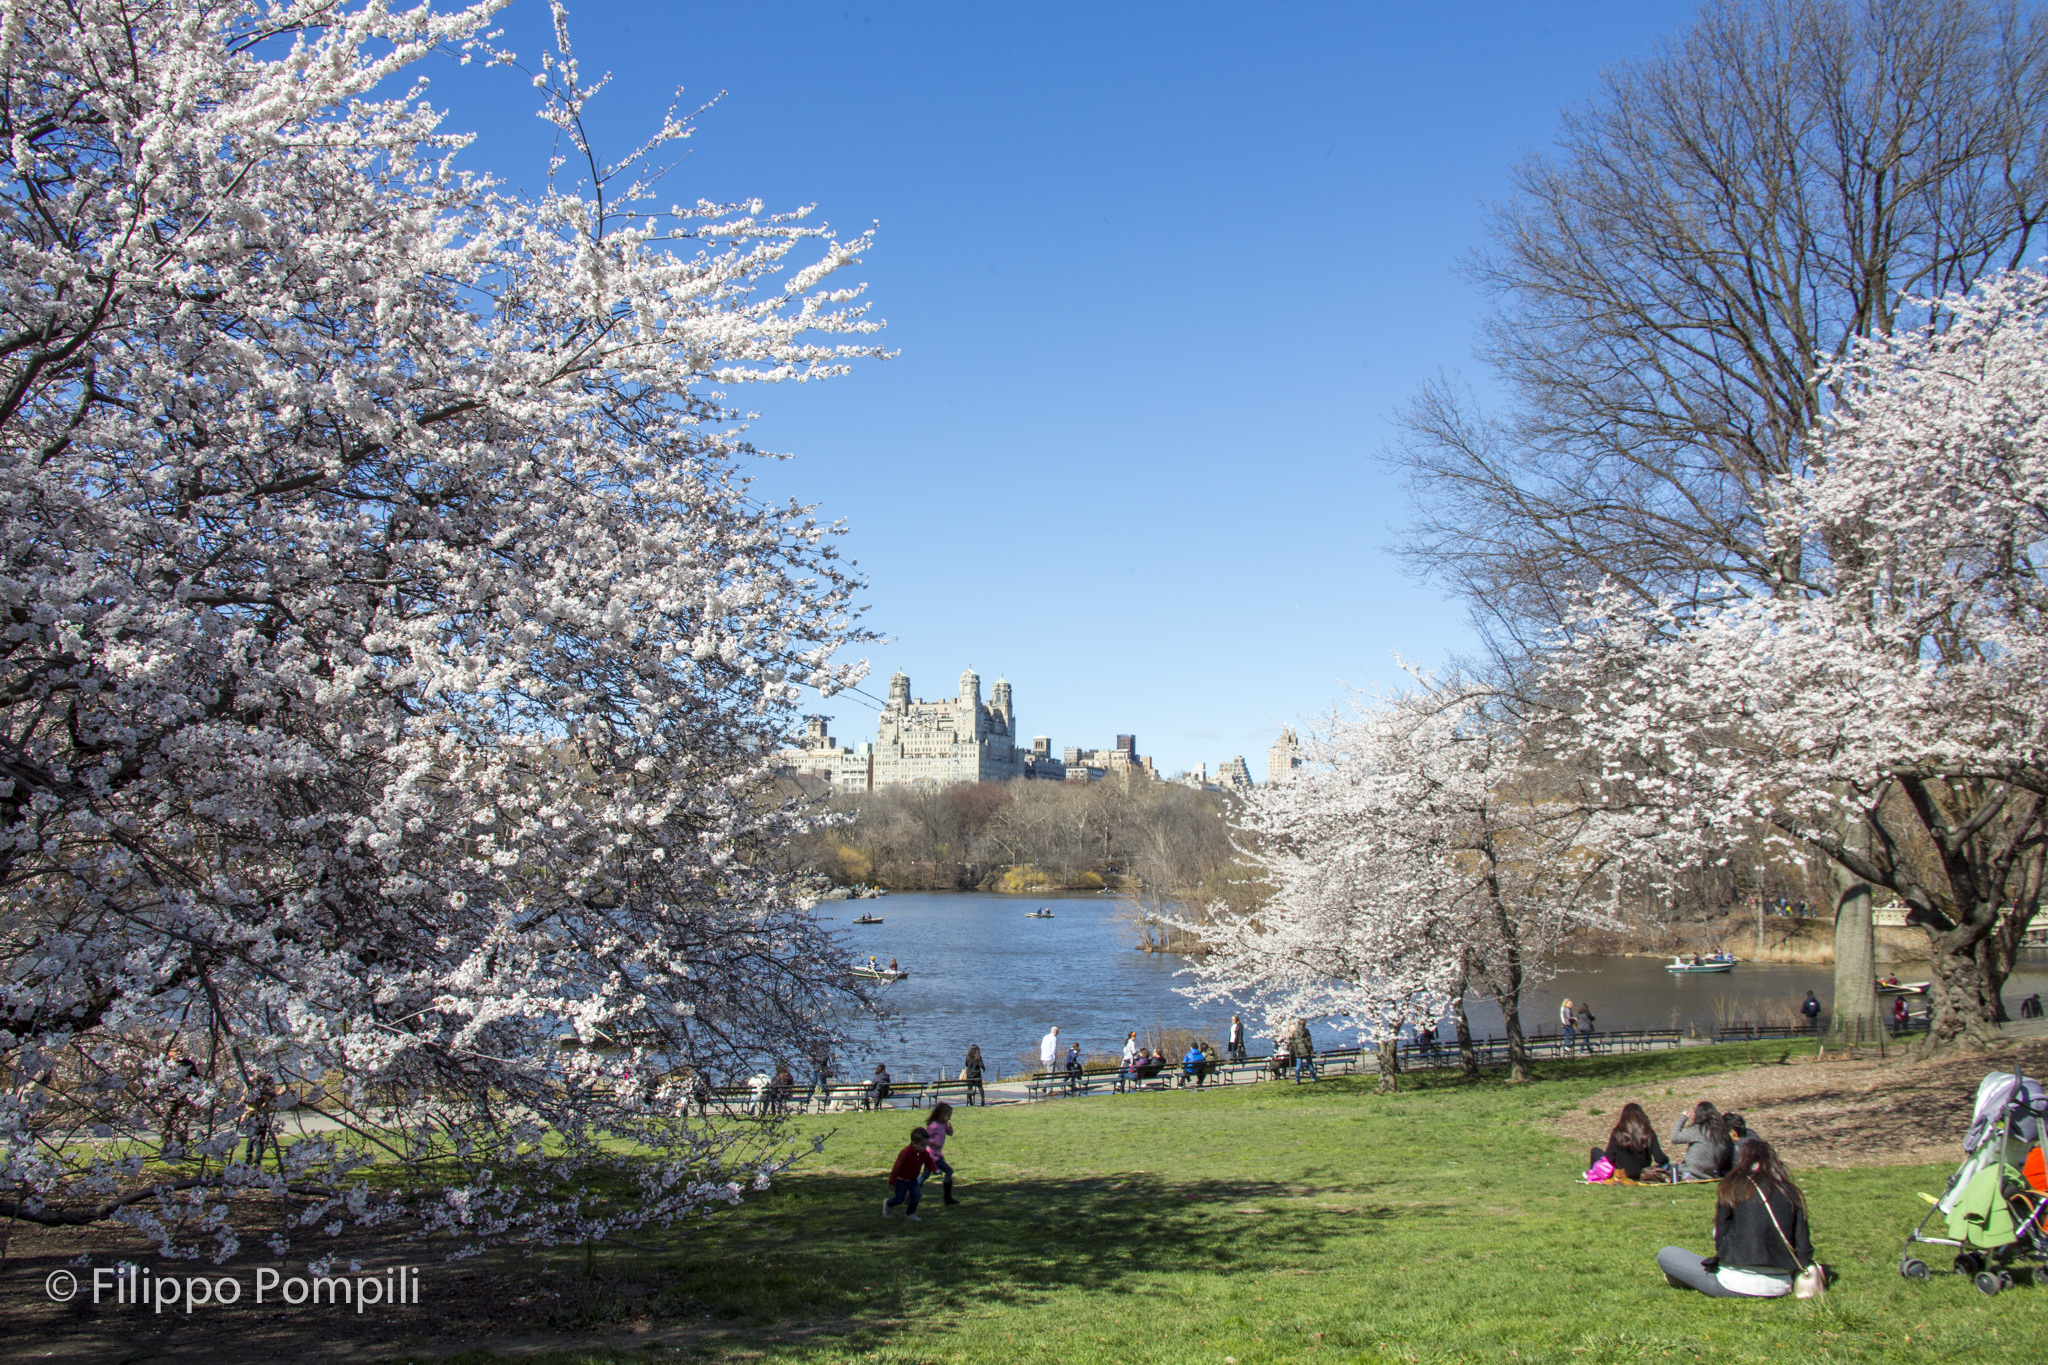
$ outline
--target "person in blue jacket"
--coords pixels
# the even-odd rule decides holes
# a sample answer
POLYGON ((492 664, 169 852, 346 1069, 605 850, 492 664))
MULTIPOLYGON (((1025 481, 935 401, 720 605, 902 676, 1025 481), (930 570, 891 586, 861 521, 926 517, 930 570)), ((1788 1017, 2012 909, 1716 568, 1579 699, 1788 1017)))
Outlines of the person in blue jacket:
POLYGON ((1192 1044, 1182 1060, 1183 1074, 1184 1078, 1192 1078, 1197 1088, 1201 1088, 1204 1083, 1208 1069, 1208 1060, 1198 1044, 1192 1044))

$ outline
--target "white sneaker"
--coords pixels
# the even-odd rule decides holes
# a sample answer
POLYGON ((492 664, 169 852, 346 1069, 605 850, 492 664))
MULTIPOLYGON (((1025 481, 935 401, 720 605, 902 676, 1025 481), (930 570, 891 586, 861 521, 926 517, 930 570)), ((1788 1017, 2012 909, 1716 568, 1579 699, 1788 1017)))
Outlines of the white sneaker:
POLYGON ((886 1220, 890 1214, 890 1204, 885 1200, 882 1209, 882 1217, 886 1220))
POLYGON ((905 1219, 906 1222, 922 1222, 921 1218, 914 1214, 906 1214, 905 1219))

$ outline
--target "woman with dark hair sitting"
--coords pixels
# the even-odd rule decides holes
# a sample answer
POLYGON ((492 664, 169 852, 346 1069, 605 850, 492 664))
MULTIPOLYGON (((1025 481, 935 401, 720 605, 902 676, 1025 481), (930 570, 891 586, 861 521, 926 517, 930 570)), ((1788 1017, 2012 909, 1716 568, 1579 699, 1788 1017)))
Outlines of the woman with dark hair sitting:
POLYGON ((1728 1171, 1733 1155, 1733 1145, 1728 1136, 1725 1118, 1711 1102, 1703 1100, 1696 1104, 1689 1117, 1681 1117, 1670 1139, 1674 1145, 1689 1144, 1674 1170, 1674 1179, 1681 1181, 1718 1179, 1728 1171))
POLYGON ((1754 1136, 1739 1144, 1731 1171, 1720 1181, 1715 1210, 1715 1256, 1704 1260, 1684 1248, 1666 1247, 1659 1251, 1656 1262, 1672 1287, 1694 1289, 1713 1297, 1781 1297, 1793 1291, 1795 1277, 1814 1264, 1804 1198, 1767 1142, 1754 1136))
POLYGON ((1646 1112, 1640 1104, 1630 1101, 1623 1107, 1604 1148, 1592 1148, 1592 1160, 1596 1163, 1603 1154, 1619 1174, 1633 1181, 1640 1181, 1645 1170, 1667 1166, 1668 1159, 1659 1144, 1646 1112))

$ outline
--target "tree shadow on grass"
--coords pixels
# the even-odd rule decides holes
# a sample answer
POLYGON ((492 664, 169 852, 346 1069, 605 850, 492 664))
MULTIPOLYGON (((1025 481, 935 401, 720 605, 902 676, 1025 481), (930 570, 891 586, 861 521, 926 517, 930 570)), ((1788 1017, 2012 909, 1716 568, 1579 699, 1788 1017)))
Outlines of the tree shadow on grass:
POLYGON ((933 1183, 915 1225, 880 1217, 884 1187, 872 1178, 813 1176, 786 1179, 778 1194, 690 1245, 683 1259, 648 1254, 620 1270, 657 1285, 654 1307, 680 1319, 694 1315, 764 1326, 854 1318, 876 1322, 976 1304, 1025 1305, 1066 1290, 1121 1292, 1143 1277, 1256 1269, 1296 1264, 1316 1256, 1334 1236, 1357 1237, 1377 1220, 1407 1213, 1355 1197, 1342 1208, 1303 1203, 1314 1192, 1298 1182, 1169 1181, 1148 1174, 1066 1180, 1036 1179, 962 1184, 960 1205, 942 1206, 933 1183))
MULTIPOLYGON (((1148 1294, 1163 1276, 1288 1268, 1312 1263, 1332 1239, 1371 1236, 1376 1226, 1420 1211, 1375 1202, 1369 1188, 1343 1181, 1174 1180, 1133 1172, 1084 1178, 970 1181, 958 1187, 963 1203, 945 1207, 933 1182, 915 1224, 880 1217, 886 1185, 872 1176, 793 1174, 740 1208, 671 1238, 636 1233, 637 1246, 564 1249, 527 1256, 504 1252, 453 1265, 426 1260, 421 1311, 384 1312, 382 1323, 340 1309, 313 1313, 237 1307, 185 1316, 73 1304, 68 1311, 41 1300, 39 1277, 70 1262, 58 1254, 14 1257, 7 1266, 10 1345, 73 1360, 427 1359, 490 1346, 686 1341, 710 1336, 795 1347, 814 1337, 886 1340, 901 1324, 993 1306, 1030 1306, 1071 1291, 1148 1294)), ((207 1269, 249 1276, 248 1266, 207 1269)))

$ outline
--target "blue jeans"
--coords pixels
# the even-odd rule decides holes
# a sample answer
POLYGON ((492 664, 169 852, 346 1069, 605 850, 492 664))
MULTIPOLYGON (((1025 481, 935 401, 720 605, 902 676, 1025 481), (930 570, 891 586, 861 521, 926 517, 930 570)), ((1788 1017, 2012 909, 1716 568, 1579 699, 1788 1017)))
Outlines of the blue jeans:
POLYGON ((1311 1080, 1319 1080, 1312 1058, 1304 1055, 1296 1060, 1294 1074, 1297 1084, 1305 1072, 1311 1080))
POLYGON ((1563 1027, 1563 1052, 1567 1056, 1574 1052, 1576 1047, 1576 1032, 1573 1026, 1567 1025, 1563 1027))
POLYGON ((885 1210, 907 1201, 906 1215, 915 1214, 920 1198, 921 1179, 893 1180, 894 1195, 885 1203, 885 1210))

